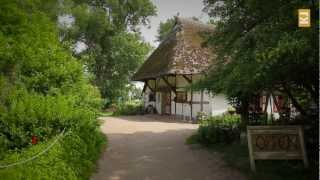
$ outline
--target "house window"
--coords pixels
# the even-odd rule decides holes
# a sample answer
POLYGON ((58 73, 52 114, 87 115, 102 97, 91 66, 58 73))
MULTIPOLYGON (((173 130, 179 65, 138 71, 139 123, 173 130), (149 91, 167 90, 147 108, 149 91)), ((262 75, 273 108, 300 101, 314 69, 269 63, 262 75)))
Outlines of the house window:
POLYGON ((186 103, 187 101, 187 92, 177 92, 176 94, 175 101, 178 103, 186 103))
POLYGON ((154 94, 153 92, 149 94, 149 102, 155 101, 156 100, 155 97, 155 92, 154 94))

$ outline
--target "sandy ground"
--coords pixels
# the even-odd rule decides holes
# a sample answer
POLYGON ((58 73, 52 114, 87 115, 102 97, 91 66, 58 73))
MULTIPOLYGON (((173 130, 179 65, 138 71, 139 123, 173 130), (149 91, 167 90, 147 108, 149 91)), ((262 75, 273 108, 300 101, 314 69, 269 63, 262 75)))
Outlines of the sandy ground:
POLYGON ((174 121, 165 117, 148 115, 148 116, 112 117, 108 117, 102 118, 104 122, 101 130, 108 135, 109 143, 107 148, 98 162, 98 168, 96 173, 92 176, 91 180, 242 180, 246 178, 235 169, 231 169, 225 165, 219 154, 214 154, 198 147, 191 147, 185 144, 186 138, 196 131, 198 125, 174 121))

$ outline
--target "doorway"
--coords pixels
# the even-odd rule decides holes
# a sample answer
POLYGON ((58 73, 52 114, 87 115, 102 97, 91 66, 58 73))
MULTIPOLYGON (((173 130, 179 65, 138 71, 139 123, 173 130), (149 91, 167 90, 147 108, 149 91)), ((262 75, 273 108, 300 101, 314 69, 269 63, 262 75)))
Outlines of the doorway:
POLYGON ((162 103, 161 111, 162 109, 162 114, 169 115, 171 115, 171 93, 170 91, 168 92, 162 92, 162 96, 161 101, 162 99, 161 105, 162 103))

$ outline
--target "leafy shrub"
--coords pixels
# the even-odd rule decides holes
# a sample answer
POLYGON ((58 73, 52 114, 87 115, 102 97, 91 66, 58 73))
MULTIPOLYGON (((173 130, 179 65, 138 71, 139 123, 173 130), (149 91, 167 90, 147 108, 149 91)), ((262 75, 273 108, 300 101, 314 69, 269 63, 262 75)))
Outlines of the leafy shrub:
POLYGON ((0 13, 0 20, 1 24, 0 31, 0 165, 9 164, 29 158, 46 148, 52 142, 54 137, 65 128, 68 133, 62 140, 45 154, 34 160, 22 165, 0 169, 0 179, 87 179, 102 148, 105 141, 98 124, 97 113, 101 105, 99 91, 89 83, 89 75, 84 72, 83 64, 72 56, 60 43, 55 23, 43 13, 37 10, 35 5, 36 1, 4 0, 0 13), (35 134, 39 139, 39 144, 31 146, 31 138, 35 134))
POLYGON ((40 94, 27 92, 25 89, 12 89, 11 93, 9 93, 4 104, 7 104, 5 111, 2 111, 0 117, 0 137, 2 144, 5 142, 7 148, 10 149, 22 148, 31 144, 30 141, 32 134, 38 137, 40 141, 45 141, 62 131, 63 128, 74 128, 86 121, 96 122, 95 118, 97 113, 94 107, 99 107, 99 101, 95 99, 98 95, 91 95, 87 92, 85 98, 81 98, 82 94, 64 95, 58 94, 45 96, 40 94), (87 102, 89 97, 92 97, 91 103, 87 102))
MULTIPOLYGON (((101 133, 97 130, 92 131, 90 136, 79 136, 77 131, 67 131, 65 136, 60 139, 50 150, 36 159, 23 164, 3 169, 0 170, 0 175, 1 179, 19 180, 22 179, 42 179, 46 180, 55 179, 88 179, 93 169, 95 161, 97 160, 101 151, 101 146, 105 141, 101 133)), ((50 140, 31 147, 23 149, 22 151, 10 153, 1 162, 1 164, 9 164, 18 160, 23 160, 29 158, 45 149, 54 140, 50 140)))
POLYGON ((236 115, 223 115, 221 116, 214 116, 210 117, 207 119, 200 122, 200 124, 197 135, 197 140, 201 143, 205 145, 208 145, 220 143, 228 144, 233 142, 239 139, 240 135, 240 127, 239 129, 240 121, 240 116, 236 115))
POLYGON ((140 102, 128 102, 124 103, 121 103, 116 106, 116 109, 114 113, 112 114, 115 115, 135 115, 142 114, 143 112, 143 108, 144 110, 143 104, 140 102))
MULTIPOLYGON (((69 134, 55 147, 46 154, 37 159, 32 162, 22 165, 5 169, 0 169, 0 177, 10 177, 10 179, 24 179, 22 177, 29 179, 36 179, 41 177, 43 179, 52 179, 53 176, 59 179, 87 179, 90 175, 104 143, 104 137, 99 129, 99 124, 96 118, 98 110, 94 110, 94 106, 98 106, 99 102, 93 97, 91 103, 84 103, 85 99, 81 98, 80 94, 71 96, 58 94, 54 96, 46 96, 29 93, 24 90, 15 90, 10 94, 6 111, 2 112, 0 116, 0 150, 1 154, 0 159, 0 164, 9 164, 32 156, 49 145, 53 138, 65 128, 69 134), (39 139, 40 145, 31 145, 31 135, 36 135, 39 139)), ((90 97, 90 93, 87 93, 86 99, 90 97)))

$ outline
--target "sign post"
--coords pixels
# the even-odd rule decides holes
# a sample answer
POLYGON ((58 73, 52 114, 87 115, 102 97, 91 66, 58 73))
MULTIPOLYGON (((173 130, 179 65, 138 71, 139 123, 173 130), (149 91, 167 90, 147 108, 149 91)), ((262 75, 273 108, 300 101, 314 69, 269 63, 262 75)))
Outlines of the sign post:
POLYGON ((303 130, 301 126, 248 126, 247 129, 248 144, 250 160, 251 170, 256 172, 255 160, 280 160, 295 159, 299 159, 303 160, 304 166, 308 168, 308 162, 304 142, 303 134, 303 130))
POLYGON ((301 27, 309 27, 311 26, 311 22, 310 9, 299 9, 298 12, 298 26, 301 27))

